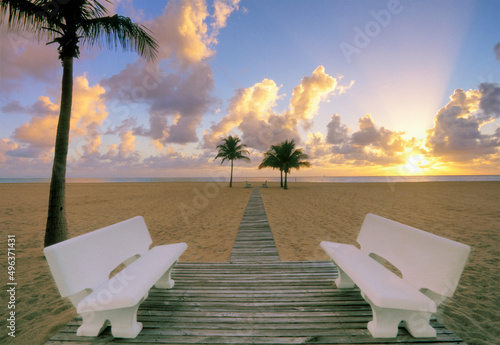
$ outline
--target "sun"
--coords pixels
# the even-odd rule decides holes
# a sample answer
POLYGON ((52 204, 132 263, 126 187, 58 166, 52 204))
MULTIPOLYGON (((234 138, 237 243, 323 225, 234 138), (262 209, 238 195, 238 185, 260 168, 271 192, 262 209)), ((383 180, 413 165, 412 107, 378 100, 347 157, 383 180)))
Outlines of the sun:
POLYGON ((428 164, 428 162, 423 155, 419 154, 415 154, 408 157, 406 162, 407 164, 401 167, 403 172, 404 172, 409 175, 421 175, 425 173, 425 168, 428 164))

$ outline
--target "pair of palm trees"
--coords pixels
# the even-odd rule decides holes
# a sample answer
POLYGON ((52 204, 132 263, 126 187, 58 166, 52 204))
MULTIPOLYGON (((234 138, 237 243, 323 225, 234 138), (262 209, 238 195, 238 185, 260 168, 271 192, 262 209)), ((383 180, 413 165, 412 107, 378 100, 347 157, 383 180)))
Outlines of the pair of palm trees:
POLYGON ((299 169, 302 167, 309 167, 312 165, 308 162, 304 160, 309 157, 299 148, 296 149, 294 140, 286 140, 278 145, 272 145, 264 154, 264 159, 258 168, 261 169, 266 168, 279 169, 281 177, 281 187, 288 190, 287 181, 287 176, 291 171, 291 169, 299 169), (284 184, 283 181, 283 172, 284 174, 284 184))
MULTIPOLYGON (((291 169, 299 169, 302 167, 309 167, 312 165, 308 162, 304 160, 309 157, 300 149, 296 149, 294 140, 286 140, 278 145, 272 145, 264 154, 264 158, 258 169, 268 168, 279 169, 281 174, 281 186, 288 190, 287 179, 287 175, 290 173, 291 169), (283 172, 285 177, 283 182, 283 172)), ((218 153, 214 160, 218 158, 223 158, 221 164, 226 160, 230 160, 231 164, 230 187, 232 187, 233 167, 233 161, 241 159, 248 161, 251 160, 244 154, 249 154, 249 150, 246 150, 246 145, 241 143, 241 140, 237 137, 230 136, 227 138, 222 139, 223 143, 217 146, 218 153)))

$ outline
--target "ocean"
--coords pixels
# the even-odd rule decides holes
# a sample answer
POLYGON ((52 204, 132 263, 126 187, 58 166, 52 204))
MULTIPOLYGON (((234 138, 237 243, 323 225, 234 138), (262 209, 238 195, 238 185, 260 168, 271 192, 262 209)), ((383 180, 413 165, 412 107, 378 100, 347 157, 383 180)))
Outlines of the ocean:
MULTIPOLYGON (((452 175, 448 176, 321 176, 301 176, 297 177, 291 176, 288 177, 288 182, 339 183, 375 183, 379 182, 386 183, 411 182, 442 182, 465 181, 500 181, 500 175, 452 175)), ((229 177, 167 177, 165 178, 66 178, 67 183, 137 183, 160 182, 229 182, 229 177)), ((50 178, 0 178, 0 183, 50 183, 50 178)), ((262 182, 266 181, 271 182, 280 182, 280 175, 271 177, 233 177, 233 182, 262 182)))

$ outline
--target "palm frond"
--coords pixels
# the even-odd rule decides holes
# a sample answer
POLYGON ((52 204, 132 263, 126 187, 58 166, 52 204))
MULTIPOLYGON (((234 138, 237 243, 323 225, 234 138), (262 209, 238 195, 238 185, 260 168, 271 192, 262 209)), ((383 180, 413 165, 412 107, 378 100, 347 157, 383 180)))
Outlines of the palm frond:
POLYGON ((44 8, 42 3, 39 1, 32 2, 28 0, 2 0, 0 3, 0 24, 7 20, 7 26, 10 30, 17 31, 23 31, 35 34, 39 39, 44 36, 49 38, 49 39, 54 37, 53 32, 50 31, 46 32, 42 28, 49 28, 54 29, 54 23, 50 20, 50 16, 46 15, 48 8, 44 8))
POLYGON ((226 160, 240 160, 251 161, 250 158, 245 156, 249 154, 249 151, 244 148, 248 147, 244 144, 241 144, 241 139, 237 137, 230 136, 226 138, 221 139, 222 143, 217 146, 218 153, 214 160, 218 158, 223 158, 221 164, 226 160))
POLYGON ((262 167, 278 167, 286 173, 289 173, 291 169, 300 169, 300 167, 309 167, 312 165, 304 159, 308 159, 308 155, 303 153, 302 149, 299 148, 295 149, 295 140, 285 140, 279 145, 272 145, 270 149, 264 153, 265 158, 261 164, 262 167))
POLYGON ((109 48, 116 48, 120 45, 123 50, 136 52, 141 56, 151 60, 157 57, 159 44, 152 36, 150 31, 142 25, 133 23, 130 18, 117 15, 90 19, 81 23, 79 35, 82 39, 83 43, 89 46, 105 46, 109 48))

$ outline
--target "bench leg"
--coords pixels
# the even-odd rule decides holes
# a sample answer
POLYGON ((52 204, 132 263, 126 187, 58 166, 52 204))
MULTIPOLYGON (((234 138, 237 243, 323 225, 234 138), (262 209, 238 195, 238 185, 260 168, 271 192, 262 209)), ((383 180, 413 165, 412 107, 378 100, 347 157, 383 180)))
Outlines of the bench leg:
POLYGON ((119 338, 135 338, 139 334, 142 329, 142 323, 137 322, 137 313, 140 302, 136 305, 128 308, 123 308, 109 311, 109 319, 111 323, 111 331, 114 337, 119 338))
POLYGON ((174 287, 175 283, 175 282, 171 277, 171 272, 175 263, 163 274, 163 275, 155 284, 156 289, 157 288, 164 289, 169 289, 174 287))
POLYGON ((81 314, 83 321, 82 325, 78 328, 77 332, 77 336, 90 336, 97 337, 109 324, 107 321, 107 317, 101 312, 90 312, 81 314))
POLYGON ((436 330, 429 325, 429 321, 432 313, 421 312, 398 309, 384 308, 379 307, 373 304, 366 295, 362 293, 363 298, 370 304, 373 314, 373 320, 368 323, 367 327, 369 331, 374 338, 396 338, 398 331, 398 327, 401 321, 403 321, 403 325, 414 338, 427 338, 436 337, 436 330))
POLYGON ((336 284, 339 289, 355 288, 355 284, 347 274, 338 266, 337 265, 338 273, 338 278, 334 280, 336 284))
POLYGON ((404 326, 412 336, 417 338, 424 337, 436 337, 436 331, 429 323, 432 313, 418 312, 411 312, 408 317, 403 320, 403 324, 404 326))
POLYGON ((402 319, 401 313, 397 310, 385 308, 380 308, 370 303, 373 313, 373 320, 367 323, 367 327, 369 331, 374 338, 394 338, 397 336, 399 323, 402 319))
POLYGON ((113 336, 117 338, 135 338, 142 329, 142 323, 137 322, 137 312, 140 302, 136 305, 131 307, 111 310, 91 312, 82 314, 83 324, 78 328, 77 333, 78 336, 90 336, 97 337, 110 323, 113 336))

